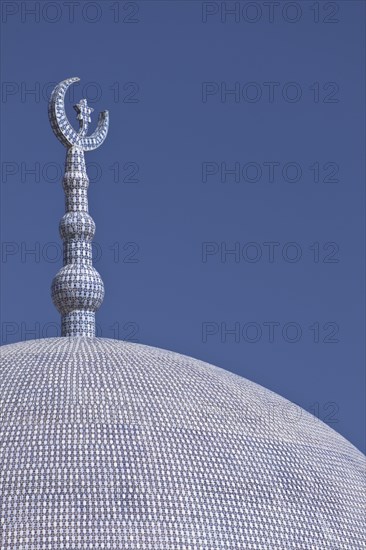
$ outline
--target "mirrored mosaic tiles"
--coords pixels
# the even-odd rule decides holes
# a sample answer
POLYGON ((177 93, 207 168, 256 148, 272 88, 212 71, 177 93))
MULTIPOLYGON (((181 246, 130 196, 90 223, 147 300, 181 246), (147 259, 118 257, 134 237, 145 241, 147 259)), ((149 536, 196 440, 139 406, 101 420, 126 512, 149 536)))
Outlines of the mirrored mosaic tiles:
POLYGON ((66 114, 64 102, 66 93, 69 87, 74 83, 80 80, 78 77, 72 77, 61 82, 56 86, 51 95, 48 108, 49 119, 53 130, 56 136, 64 146, 69 147, 77 145, 84 151, 89 151, 98 148, 103 142, 107 136, 109 124, 109 115, 108 111, 104 111, 99 114, 97 129, 90 136, 86 136, 90 119, 90 113, 94 110, 87 106, 86 100, 82 99, 75 107, 79 114, 77 117, 79 121, 81 131, 76 132, 70 123, 66 114))
POLYGON ((51 126, 56 136, 67 149, 63 186, 65 193, 65 214, 61 220, 59 228, 63 244, 63 260, 64 266, 57 274, 52 283, 51 292, 53 301, 61 316, 61 336, 95 336, 95 313, 102 303, 104 295, 104 286, 99 274, 92 266, 92 241, 95 231, 95 224, 88 212, 88 203, 87 192, 89 184, 85 163, 84 152, 99 147, 108 135, 109 117, 107 110, 100 114, 97 128, 91 136, 86 136, 94 109, 88 106, 86 98, 74 105, 80 127, 77 133, 69 122, 66 114, 64 101, 66 92, 70 85, 80 80, 75 77, 63 81, 56 86, 51 95, 48 112, 51 126))
POLYGON ((364 515, 365 460, 362 454, 337 433, 314 417, 275 394, 243 378, 189 357, 151 347, 105 339, 80 337, 48 339, 9 345, 1 348, 0 393, 0 481, 1 549, 8 550, 299 550, 363 550, 366 538, 364 515))
POLYGON ((95 336, 95 313, 103 302, 104 294, 104 286, 99 274, 92 266, 92 242, 95 232, 95 224, 88 212, 87 192, 89 181, 86 171, 83 151, 77 147, 68 148, 63 183, 66 205, 66 212, 60 222, 60 234, 63 241, 63 256, 64 266, 57 274, 52 282, 51 291, 53 303, 61 314, 62 336, 95 336))

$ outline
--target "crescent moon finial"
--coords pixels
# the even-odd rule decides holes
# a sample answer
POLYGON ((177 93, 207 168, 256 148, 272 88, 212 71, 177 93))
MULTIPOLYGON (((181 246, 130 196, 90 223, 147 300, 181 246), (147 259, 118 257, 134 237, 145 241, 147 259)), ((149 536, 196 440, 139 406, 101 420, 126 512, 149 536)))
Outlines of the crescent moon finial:
POLYGON ((95 231, 95 224, 88 212, 88 202, 87 191, 89 183, 84 156, 84 152, 95 149, 103 142, 107 135, 109 119, 107 111, 100 113, 97 127, 93 134, 87 136, 88 129, 93 109, 87 105, 87 99, 81 99, 74 107, 77 113, 80 128, 77 132, 71 125, 66 115, 64 102, 65 94, 70 85, 80 80, 78 78, 70 78, 59 83, 52 92, 49 104, 49 117, 53 131, 62 144, 67 147, 67 151, 63 184, 66 200, 66 211, 60 223, 60 234, 63 241, 63 251, 64 265, 53 280, 51 293, 53 301, 61 316, 61 335, 95 337, 95 314, 103 301, 104 287, 101 277, 92 265, 92 241, 95 231))
POLYGON ((74 129, 70 123, 66 114, 64 100, 66 92, 70 85, 80 80, 77 76, 60 82, 54 89, 51 95, 49 105, 49 117, 52 128, 57 138, 68 148, 76 146, 85 151, 93 150, 100 146, 107 136, 109 124, 109 115, 108 111, 104 111, 99 114, 98 125, 94 133, 89 136, 86 136, 90 120, 90 115, 93 109, 88 106, 86 99, 82 99, 79 103, 74 106, 78 113, 78 118, 80 126, 79 133, 74 129))

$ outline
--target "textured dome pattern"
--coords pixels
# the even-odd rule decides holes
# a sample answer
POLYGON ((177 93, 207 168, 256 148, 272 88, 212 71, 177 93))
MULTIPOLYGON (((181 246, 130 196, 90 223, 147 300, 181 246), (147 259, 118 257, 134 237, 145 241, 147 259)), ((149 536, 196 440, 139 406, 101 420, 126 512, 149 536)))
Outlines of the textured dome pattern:
POLYGON ((0 482, 1 546, 3 550, 309 550, 362 550, 366 540, 364 513, 365 462, 362 454, 341 436, 311 415, 277 395, 243 378, 197 360, 160 349, 113 340, 86 337, 70 338, 65 337, 26 342, 4 346, 1 350, 0 389, 0 482))

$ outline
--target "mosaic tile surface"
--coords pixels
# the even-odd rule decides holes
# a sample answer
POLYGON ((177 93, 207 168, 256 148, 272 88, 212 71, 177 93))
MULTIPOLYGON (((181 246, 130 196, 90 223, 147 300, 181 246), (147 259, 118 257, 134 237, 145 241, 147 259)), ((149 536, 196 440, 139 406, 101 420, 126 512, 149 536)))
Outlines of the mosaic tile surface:
POLYGON ((363 455, 340 435, 314 417, 275 394, 243 378, 192 358, 155 348, 113 340, 82 337, 71 338, 63 337, 19 343, 1 347, 0 390, 0 485, 1 549, 14 550, 360 550, 365 549, 365 460, 363 455))
POLYGON ((100 113, 97 128, 91 136, 86 136, 94 109, 88 106, 86 98, 74 105, 79 123, 78 133, 71 125, 66 114, 64 101, 66 92, 70 85, 80 80, 76 77, 60 82, 52 92, 49 104, 49 118, 53 131, 62 144, 67 147, 67 152, 63 185, 65 193, 65 214, 61 220, 59 229, 63 244, 63 260, 64 266, 57 274, 52 283, 51 290, 52 299, 61 316, 62 336, 95 336, 95 313, 102 303, 104 296, 104 287, 100 275, 92 266, 92 240, 95 233, 95 224, 88 212, 88 203, 87 192, 89 184, 85 163, 84 152, 97 148, 102 144, 108 134, 109 120, 108 110, 100 113))

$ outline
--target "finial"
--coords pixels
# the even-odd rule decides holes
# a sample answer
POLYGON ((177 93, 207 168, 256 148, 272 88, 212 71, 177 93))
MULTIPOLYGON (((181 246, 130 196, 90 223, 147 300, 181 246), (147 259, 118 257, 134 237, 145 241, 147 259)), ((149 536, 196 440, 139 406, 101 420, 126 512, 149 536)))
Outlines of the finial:
POLYGON ((108 111, 100 112, 97 130, 90 136, 86 136, 91 119, 90 115, 93 109, 87 105, 87 100, 83 99, 74 106, 81 127, 77 133, 69 122, 65 111, 64 98, 68 87, 73 83, 79 81, 79 78, 70 78, 59 83, 52 92, 49 105, 49 117, 52 128, 56 136, 67 149, 66 163, 63 184, 66 200, 66 212, 60 223, 60 235, 63 240, 64 256, 64 266, 57 274, 52 283, 52 299, 61 316, 62 326, 62 336, 95 336, 95 313, 102 303, 104 296, 104 286, 99 274, 92 266, 92 241, 95 231, 95 224, 88 212, 87 190, 89 183, 85 165, 84 152, 95 149, 101 145, 105 139, 108 131, 109 119, 108 111))
POLYGON ((79 120, 80 128, 78 135, 81 136, 85 136, 88 129, 88 125, 91 121, 90 113, 94 111, 94 109, 88 106, 86 99, 82 99, 78 104, 74 105, 74 109, 78 112, 77 119, 79 120))

